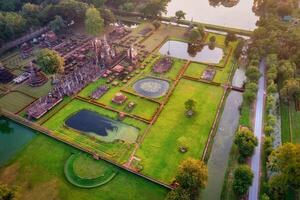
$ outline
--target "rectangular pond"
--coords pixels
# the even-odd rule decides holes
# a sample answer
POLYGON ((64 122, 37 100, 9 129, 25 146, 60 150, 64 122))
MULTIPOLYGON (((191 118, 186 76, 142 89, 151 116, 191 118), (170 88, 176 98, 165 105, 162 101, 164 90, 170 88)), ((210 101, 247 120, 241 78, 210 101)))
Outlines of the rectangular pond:
POLYGON ((108 142, 113 142, 117 140, 121 140, 128 143, 134 143, 137 138, 140 130, 136 128, 123 123, 103 116, 96 112, 89 110, 83 109, 71 116, 65 121, 65 125, 70 128, 76 130, 80 132, 97 138, 103 141, 108 142))
POLYGON ((160 48, 159 53, 166 56, 170 56, 176 58, 193 61, 205 63, 210 64, 219 64, 222 59, 224 54, 223 49, 216 47, 215 48, 211 50, 208 45, 205 45, 202 50, 198 52, 197 51, 195 55, 190 55, 188 51, 188 43, 179 41, 169 40, 160 48))
POLYGON ((16 123, 11 120, 8 119, 3 117, 0 117, 0 166, 2 166, 9 160, 17 153, 28 143, 32 140, 35 136, 36 135, 34 131, 30 129, 16 123))

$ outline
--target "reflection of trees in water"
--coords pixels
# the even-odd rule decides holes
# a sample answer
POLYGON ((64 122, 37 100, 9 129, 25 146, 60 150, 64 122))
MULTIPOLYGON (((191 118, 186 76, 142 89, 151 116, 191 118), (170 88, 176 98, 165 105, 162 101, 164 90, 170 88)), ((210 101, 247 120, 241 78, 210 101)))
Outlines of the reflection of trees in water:
POLYGON ((5 120, 0 120, 0 133, 7 134, 8 134, 12 133, 13 129, 13 128, 10 127, 10 125, 9 121, 5 120))
POLYGON ((223 5, 225 7, 232 7, 238 4, 240 0, 209 0, 210 5, 215 7, 218 6, 223 5))

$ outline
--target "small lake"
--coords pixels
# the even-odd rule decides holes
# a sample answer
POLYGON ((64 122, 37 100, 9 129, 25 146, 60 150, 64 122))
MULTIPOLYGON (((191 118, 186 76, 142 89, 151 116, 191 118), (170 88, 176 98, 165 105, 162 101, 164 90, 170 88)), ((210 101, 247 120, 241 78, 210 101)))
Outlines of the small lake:
POLYGON ((151 98, 158 98, 164 96, 167 92, 169 88, 169 82, 165 80, 153 78, 143 78, 145 79, 141 79, 134 83, 133 88, 137 93, 143 96, 151 98))
POLYGON ((186 14, 186 19, 189 20, 193 19, 193 21, 201 22, 223 26, 237 28, 247 30, 254 30, 256 27, 255 23, 259 19, 252 10, 254 0, 171 0, 167 7, 167 14, 164 16, 175 16, 175 12, 179 10, 183 10, 186 14), (227 2, 234 2, 232 4, 227 2))
POLYGON ((34 131, 16 123, 9 119, 0 117, 0 166, 4 165, 9 160, 24 147, 27 143, 31 141, 35 136, 36 135, 34 131))
POLYGON ((96 112, 88 110, 80 110, 65 121, 66 126, 88 135, 93 136, 103 141, 108 142, 112 142, 116 140, 122 140, 129 143, 134 143, 138 137, 139 131, 137 128, 128 125, 118 121, 105 117, 101 115, 96 112))
POLYGON ((176 58, 182 59, 199 62, 211 64, 218 64, 222 59, 224 54, 223 49, 216 47, 212 50, 210 49, 208 45, 205 45, 202 50, 198 52, 193 56, 188 53, 188 43, 179 41, 169 40, 160 48, 159 53, 166 56, 170 56, 176 58))

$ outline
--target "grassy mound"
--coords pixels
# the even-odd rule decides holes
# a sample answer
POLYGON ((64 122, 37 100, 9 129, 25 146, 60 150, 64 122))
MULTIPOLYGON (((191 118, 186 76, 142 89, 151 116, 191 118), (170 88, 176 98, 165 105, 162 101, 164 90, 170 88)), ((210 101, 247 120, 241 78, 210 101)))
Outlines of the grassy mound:
POLYGON ((89 156, 85 154, 72 154, 68 159, 65 164, 64 172, 66 177, 69 182, 78 187, 85 188, 92 188, 97 187, 103 185, 107 183, 113 179, 117 173, 116 171, 115 171, 111 168, 103 165, 89 156))

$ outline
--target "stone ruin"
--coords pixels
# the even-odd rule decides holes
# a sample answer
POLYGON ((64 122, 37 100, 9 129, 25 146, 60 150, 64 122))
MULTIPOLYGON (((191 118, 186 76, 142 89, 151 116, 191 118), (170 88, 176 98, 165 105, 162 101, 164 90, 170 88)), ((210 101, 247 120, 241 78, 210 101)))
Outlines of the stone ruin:
POLYGON ((14 75, 5 68, 2 64, 1 62, 0 65, 0 83, 5 84, 10 82, 14 79, 14 75))
POLYGON ((38 119, 41 117, 62 100, 64 96, 71 96, 77 93, 81 90, 87 85, 91 82, 99 78, 101 74, 100 68, 92 64, 88 64, 81 68, 78 68, 71 73, 67 75, 63 75, 56 84, 47 96, 41 98, 32 104, 27 110, 27 114, 28 118, 38 119))
POLYGON ((169 57, 165 57, 161 59, 153 66, 153 68, 152 69, 154 73, 158 73, 160 74, 168 72, 171 68, 173 64, 173 62, 171 58, 169 57))

